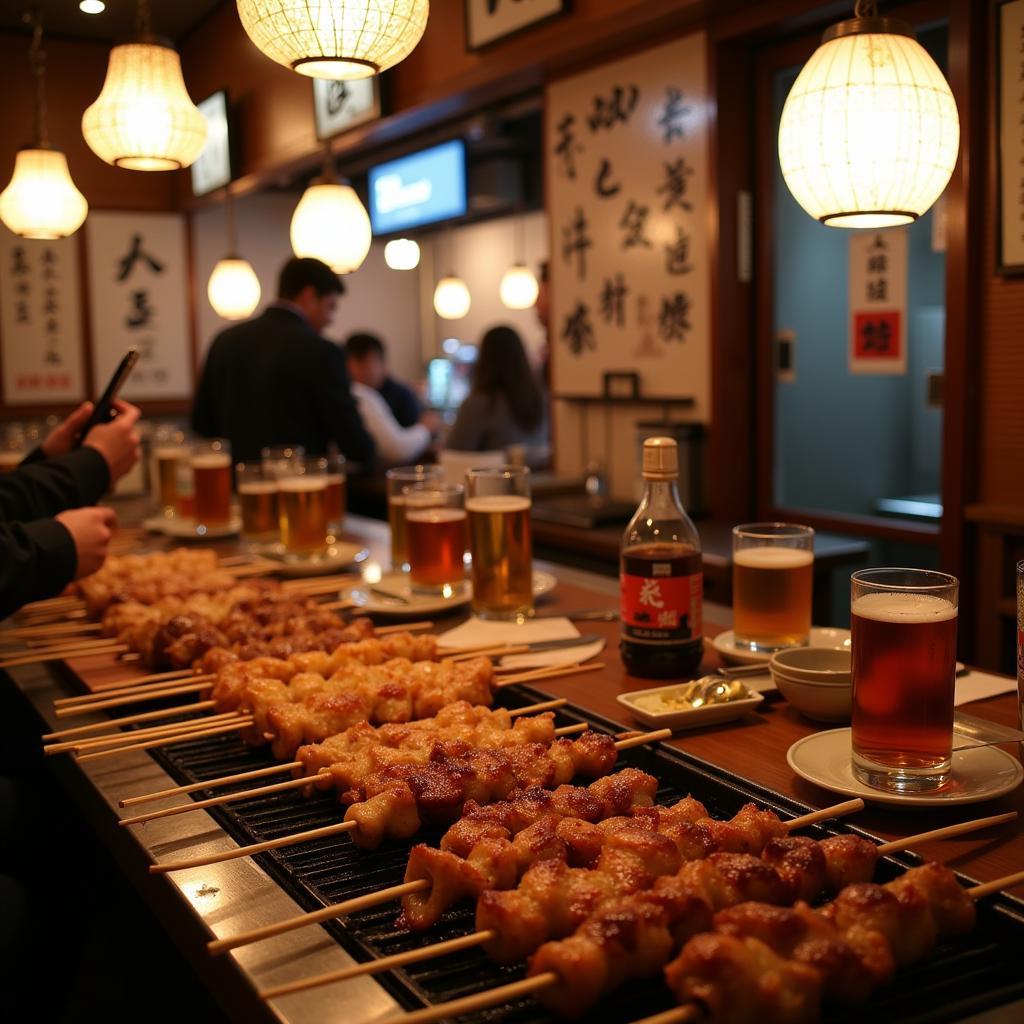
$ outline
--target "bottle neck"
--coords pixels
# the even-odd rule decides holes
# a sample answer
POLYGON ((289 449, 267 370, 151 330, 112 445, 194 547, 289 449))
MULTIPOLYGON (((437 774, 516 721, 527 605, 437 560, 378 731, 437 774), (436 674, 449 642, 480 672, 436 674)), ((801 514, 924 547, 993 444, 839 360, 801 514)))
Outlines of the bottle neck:
POLYGON ((677 480, 658 480, 646 479, 642 506, 650 518, 655 519, 676 518, 682 510, 682 507, 678 492, 677 480))

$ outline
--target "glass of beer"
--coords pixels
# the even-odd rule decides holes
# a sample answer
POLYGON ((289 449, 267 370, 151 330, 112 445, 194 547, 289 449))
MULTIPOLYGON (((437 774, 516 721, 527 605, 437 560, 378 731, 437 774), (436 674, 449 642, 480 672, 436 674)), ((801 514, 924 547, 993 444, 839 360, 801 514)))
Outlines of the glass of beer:
POLYGON ((327 516, 329 543, 335 543, 343 529, 346 506, 346 492, 347 478, 344 456, 334 453, 319 460, 325 469, 327 490, 327 516))
POLYGON ((4 430, 0 442, 0 474, 11 472, 18 467, 29 451, 26 437, 23 428, 18 424, 9 424, 4 430))
POLYGON ((405 520, 411 583, 414 590, 424 593, 449 597, 465 578, 465 555, 467 547, 466 513, 464 507, 464 488, 460 485, 441 484, 432 481, 407 487, 405 494, 405 520))
POLYGON ((391 469, 386 472, 388 508, 388 519, 391 535, 392 569, 409 572, 408 552, 406 536, 405 505, 404 492, 406 488, 428 481, 443 482, 443 469, 438 465, 416 465, 391 469))
POLYGON ((277 479, 263 467, 262 462, 242 462, 235 466, 236 486, 242 513, 242 537, 253 545, 276 543, 279 538, 277 479))
POLYGON ((814 530, 806 526, 782 523, 752 523, 733 528, 733 610, 735 643, 739 647, 758 652, 773 652, 780 649, 807 644, 811 627, 814 530))
POLYGON ((474 469, 467 472, 466 504, 472 560, 473 612, 481 618, 519 620, 529 615, 533 610, 531 505, 528 468, 519 466, 474 469))
POLYGON ((281 540, 284 546, 286 559, 293 561, 315 558, 324 554, 327 547, 328 522, 327 517, 327 477, 326 468, 319 459, 303 460, 294 459, 277 477, 278 497, 278 510, 281 540))
POLYGON ((183 431, 175 427, 162 425, 155 431, 153 439, 152 455, 155 466, 153 477, 156 483, 156 497, 166 518, 172 518, 184 514, 180 508, 178 488, 179 464, 188 461, 190 454, 190 449, 183 431))
POLYGON ((296 444, 265 447, 261 449, 260 455, 265 468, 275 473, 286 470, 291 462, 304 459, 306 454, 304 447, 296 444))
POLYGON ((210 527, 227 526, 231 517, 231 464, 230 443, 225 439, 213 439, 193 443, 191 450, 190 464, 194 493, 194 510, 198 532, 203 533, 210 527))
POLYGON ((958 604, 958 582, 955 577, 929 570, 886 568, 859 571, 851 576, 851 608, 853 699, 852 722, 852 768, 857 778, 875 788, 898 793, 929 792, 943 787, 950 778, 951 769, 958 604))

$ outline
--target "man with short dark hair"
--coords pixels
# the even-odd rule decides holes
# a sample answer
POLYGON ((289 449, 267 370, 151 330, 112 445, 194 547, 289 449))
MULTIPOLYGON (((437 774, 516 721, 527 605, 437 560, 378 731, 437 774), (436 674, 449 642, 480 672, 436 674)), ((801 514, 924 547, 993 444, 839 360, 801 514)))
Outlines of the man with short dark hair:
POLYGON ((261 448, 285 444, 301 444, 309 454, 324 454, 332 441, 348 459, 366 466, 374 460, 374 442, 365 429, 352 396, 343 350, 319 333, 331 322, 339 296, 345 294, 343 282, 324 262, 310 258, 292 258, 283 265, 279 279, 278 298, 256 318, 223 330, 211 344, 196 392, 192 413, 192 428, 202 436, 229 438, 235 461, 259 459, 261 448))
POLYGON ((345 344, 348 371, 351 379, 377 391, 384 399, 398 423, 404 428, 409 428, 420 422, 422 411, 418 400, 410 388, 389 376, 384 345, 377 336, 367 333, 355 333, 348 337, 345 344))

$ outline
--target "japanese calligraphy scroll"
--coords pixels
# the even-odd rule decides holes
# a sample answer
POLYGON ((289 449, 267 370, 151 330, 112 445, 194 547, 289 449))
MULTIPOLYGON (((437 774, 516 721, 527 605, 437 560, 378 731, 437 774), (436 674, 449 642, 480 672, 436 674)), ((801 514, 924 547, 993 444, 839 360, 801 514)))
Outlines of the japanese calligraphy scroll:
POLYGON ((695 419, 707 422, 710 416, 710 330, 707 236, 707 95, 704 34, 697 34, 552 84, 547 91, 546 166, 552 237, 552 340, 556 394, 601 396, 606 372, 633 371, 639 373, 643 397, 695 397, 695 419))
POLYGON ((907 370, 907 235, 905 227, 881 231, 851 231, 849 242, 849 305, 850 313, 849 362, 850 372, 860 374, 905 374, 907 370))
POLYGON ((1016 272, 1024 272, 1024 0, 1012 0, 999 8, 999 94, 1000 223, 998 263, 1001 269, 1016 272))
POLYGON ((191 393, 189 314, 187 302, 185 225, 181 215, 160 213, 117 213, 93 212, 86 225, 92 330, 94 390, 100 391, 129 346, 139 348, 140 359, 122 393, 127 398, 183 398, 191 393))
POLYGON ((79 242, 75 237, 51 241, 26 240, 0 228, 0 339, 2 346, 4 403, 14 405, 80 401, 84 396, 80 287, 79 242))

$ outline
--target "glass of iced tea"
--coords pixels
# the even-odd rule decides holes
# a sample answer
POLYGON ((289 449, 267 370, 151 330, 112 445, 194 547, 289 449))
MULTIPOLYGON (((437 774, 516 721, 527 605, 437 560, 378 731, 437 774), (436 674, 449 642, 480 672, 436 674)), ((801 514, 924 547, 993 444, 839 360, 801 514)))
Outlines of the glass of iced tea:
POLYGON ((328 523, 327 514, 327 477, 326 468, 319 459, 303 460, 294 459, 277 477, 278 506, 281 540, 285 549, 285 557, 291 560, 310 559, 323 554, 327 546, 328 523))
POLYGON ((472 560, 473 612, 482 618, 517 620, 528 616, 533 610, 531 508, 529 468, 517 466, 470 469, 467 474, 465 505, 469 528, 472 560))
POLYGON ((192 445, 189 463, 191 470, 195 518, 197 526, 201 531, 207 528, 227 525, 230 521, 231 507, 231 463, 230 444, 226 439, 214 439, 196 442, 192 445))
POLYGON ((736 646, 757 652, 773 652, 780 649, 807 644, 811 627, 814 531, 811 527, 784 523, 751 523, 733 528, 733 623, 736 646))
POLYGON ((262 462, 243 462, 235 465, 236 488, 241 508, 243 538, 254 545, 273 543, 279 540, 278 503, 277 493, 278 489, 276 477, 265 469, 262 462))
POLYGON ((388 509, 388 519, 391 535, 392 569, 408 572, 409 570, 405 515, 405 490, 410 487, 428 481, 434 481, 440 484, 443 480, 443 469, 438 465, 417 465, 390 469, 386 473, 388 509))
POLYGON ((875 788, 900 793, 924 792, 939 789, 949 781, 951 770, 958 605, 958 579, 936 571, 902 568, 884 568, 859 571, 851 576, 852 674, 853 678, 852 767, 857 778, 875 788))
POLYGON ((178 475, 183 475, 180 464, 190 459, 190 448, 186 441, 185 433, 180 429, 172 426, 162 425, 156 429, 153 437, 152 452, 156 497, 166 518, 172 518, 184 514, 180 506, 178 487, 178 475))
POLYGON ((405 514, 410 577, 413 589, 424 593, 449 597, 465 578, 465 556, 468 541, 464 500, 464 488, 460 485, 443 484, 431 481, 410 486, 405 491, 405 514))

